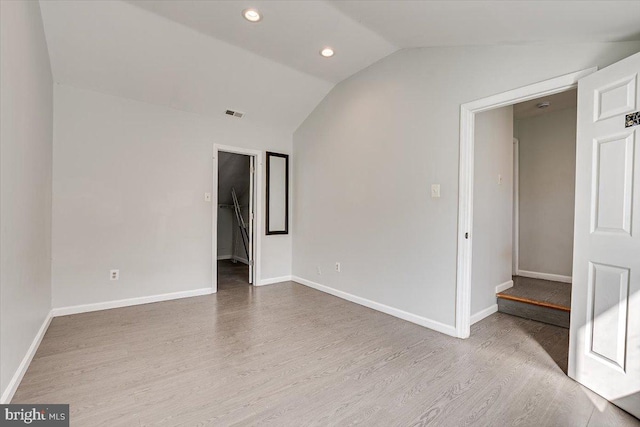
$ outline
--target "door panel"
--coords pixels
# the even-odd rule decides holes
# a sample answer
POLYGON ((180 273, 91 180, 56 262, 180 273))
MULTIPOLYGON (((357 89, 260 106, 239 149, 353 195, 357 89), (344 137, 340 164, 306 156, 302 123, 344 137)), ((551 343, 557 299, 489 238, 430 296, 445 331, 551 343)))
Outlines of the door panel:
POLYGON ((632 182, 634 163, 634 132, 628 133, 599 140, 594 144, 594 168, 593 197, 595 210, 592 214, 593 224, 592 231, 607 232, 622 232, 630 234, 633 192, 632 182))
POLYGON ((576 202, 569 366, 569 375, 573 378, 634 415, 640 418, 640 236, 637 231, 640 226, 640 151, 637 146, 639 127, 625 128, 625 114, 636 111, 640 105, 637 80, 640 72, 640 53, 581 79, 578 86, 578 119, 576 157, 576 202))
POLYGON ((629 269, 594 263, 590 263, 591 270, 589 279, 587 323, 591 325, 591 330, 587 331, 587 351, 593 356, 602 358, 606 363, 611 363, 614 368, 625 371, 625 362, 627 331, 626 321, 627 317, 629 278, 629 269))
POLYGON ((595 100, 596 105, 594 111, 595 121, 604 120, 625 113, 634 111, 636 107, 636 75, 632 74, 619 80, 596 89, 595 100))

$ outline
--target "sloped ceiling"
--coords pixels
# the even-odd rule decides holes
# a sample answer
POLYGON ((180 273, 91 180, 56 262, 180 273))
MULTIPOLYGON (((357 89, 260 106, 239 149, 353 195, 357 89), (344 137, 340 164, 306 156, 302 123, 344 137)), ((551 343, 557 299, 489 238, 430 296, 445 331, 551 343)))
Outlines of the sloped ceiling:
POLYGON ((310 0, 300 1, 260 0, 248 1, 158 0, 102 1, 40 1, 55 81, 207 115, 221 115, 227 107, 247 113, 243 121, 294 131, 335 84, 399 49, 434 46, 545 43, 640 40, 640 1, 394 1, 310 0), (257 25, 245 21, 240 14, 246 7, 256 7, 264 16, 257 25), (336 55, 331 59, 322 58, 317 52, 327 44, 335 49, 336 55))
POLYGON ((626 1, 510 1, 408 1, 380 0, 372 1, 336 0, 331 2, 336 8, 382 36, 390 43, 402 48, 442 46, 549 43, 605 42, 635 40, 640 40, 640 2, 636 0, 626 1))
POLYGON ((209 1, 193 0, 171 1, 130 0, 130 3, 195 29, 211 36, 329 82, 337 83, 398 49, 374 31, 357 23, 354 19, 338 10, 330 2, 316 1, 267 0, 209 1), (241 11, 250 7, 258 9, 264 18, 257 24, 248 23, 242 16, 241 11), (336 56, 330 59, 320 57, 319 52, 323 46, 335 46, 336 56))
POLYGON ((293 132, 332 87, 332 83, 299 71, 196 31, 122 1, 41 1, 41 7, 54 80, 57 82, 206 115, 222 116, 227 108, 245 112, 242 122, 289 130, 293 132))

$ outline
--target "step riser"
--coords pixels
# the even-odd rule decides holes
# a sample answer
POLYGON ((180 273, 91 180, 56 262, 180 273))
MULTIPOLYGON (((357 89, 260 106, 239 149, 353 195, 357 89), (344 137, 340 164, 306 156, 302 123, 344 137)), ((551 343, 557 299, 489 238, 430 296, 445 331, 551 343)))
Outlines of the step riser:
POLYGON ((570 313, 566 311, 540 306, 522 302, 498 298, 498 311, 504 313, 533 320, 558 326, 569 329, 570 321, 570 313))

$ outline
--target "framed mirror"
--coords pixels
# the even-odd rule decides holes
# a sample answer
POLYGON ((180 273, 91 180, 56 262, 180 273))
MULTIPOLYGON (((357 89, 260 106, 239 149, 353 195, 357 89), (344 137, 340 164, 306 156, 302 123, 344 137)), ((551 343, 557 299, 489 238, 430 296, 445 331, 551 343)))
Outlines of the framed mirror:
POLYGON ((288 234, 289 198, 288 200, 289 188, 289 155, 270 152, 266 152, 266 213, 265 217, 266 229, 266 235, 284 234, 288 234))

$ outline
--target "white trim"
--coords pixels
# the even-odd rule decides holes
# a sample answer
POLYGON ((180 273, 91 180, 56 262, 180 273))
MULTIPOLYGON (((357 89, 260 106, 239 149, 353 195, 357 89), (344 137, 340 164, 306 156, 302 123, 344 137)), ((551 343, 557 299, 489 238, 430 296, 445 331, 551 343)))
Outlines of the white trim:
POLYGON ((138 305, 185 298, 213 294, 212 289, 208 287, 193 290, 169 293, 140 297, 116 300, 104 302, 56 308, 52 309, 51 313, 53 317, 104 310, 138 305))
MULTIPOLYGON (((248 253, 253 255, 255 253, 253 248, 256 229, 255 227, 254 214, 256 204, 255 197, 255 188, 256 166, 255 168, 256 159, 254 156, 250 156, 250 168, 249 201, 248 217, 249 229, 249 247, 248 253)), ((249 276, 248 280, 249 284, 253 284, 257 283, 254 277, 253 267, 249 261, 250 257, 247 261, 247 265, 249 266, 249 276)))
POLYGON ((513 243, 512 252, 513 256, 512 265, 512 275, 516 275, 519 268, 519 245, 520 241, 519 236, 519 160, 519 138, 513 138, 513 218, 513 243))
POLYGON ((276 277, 274 278, 264 279, 257 283, 257 286, 261 286, 274 284, 293 280, 291 275, 287 275, 287 276, 276 277))
POLYGON ((349 301, 387 314, 419 325, 450 336, 456 336, 456 330, 454 326, 448 325, 420 316, 395 308, 373 301, 342 291, 323 285, 311 281, 297 276, 293 276, 292 280, 298 283, 349 301))
POLYGON ((528 271, 524 270, 518 270, 517 275, 523 277, 539 279, 559 282, 568 283, 572 283, 572 277, 568 276, 546 273, 528 271))
POLYGON ((498 304, 494 304, 489 307, 478 312, 472 315, 470 319, 472 325, 497 312, 498 310, 498 304))
POLYGON ((215 258, 218 260, 229 260, 233 259, 233 255, 220 255, 215 258))
POLYGON ((473 220, 474 135, 475 125, 475 114, 485 111, 526 101, 531 99, 563 92, 575 88, 580 79, 595 72, 598 68, 590 68, 509 91, 461 105, 460 114, 459 189, 458 239, 456 303, 456 336, 463 338, 469 337, 470 333, 472 250, 473 235, 471 235, 473 220), (470 233, 469 238, 465 239, 465 233, 470 233))
POLYGON ((253 238, 255 242, 253 246, 254 272, 253 283, 261 283, 261 243, 262 233, 258 231, 261 227, 262 221, 263 204, 262 200, 263 182, 263 151, 224 145, 213 143, 213 166, 212 189, 212 283, 211 288, 213 293, 217 293, 217 262, 213 262, 217 257, 217 240, 218 172, 218 152, 222 151, 230 153, 241 154, 255 157, 255 180, 254 187, 255 191, 254 228, 252 231, 253 238))
POLYGON ((3 392, 0 400, 0 404, 6 404, 10 403, 33 358, 34 357, 41 342, 51 322, 53 316, 51 310, 47 315, 27 351, 16 371, 3 392))
POLYGON ((496 286, 495 290, 496 294, 497 294, 506 290, 513 287, 515 285, 514 284, 513 280, 510 280, 508 281, 496 286))

